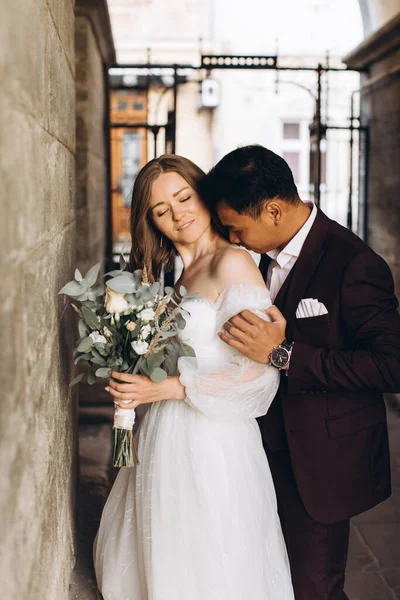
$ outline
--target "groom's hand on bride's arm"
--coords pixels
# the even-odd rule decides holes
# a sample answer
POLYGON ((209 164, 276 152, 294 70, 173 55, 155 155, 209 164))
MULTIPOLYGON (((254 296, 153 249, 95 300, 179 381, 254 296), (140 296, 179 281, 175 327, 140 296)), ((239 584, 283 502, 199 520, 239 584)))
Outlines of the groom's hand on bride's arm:
POLYGON ((272 306, 264 312, 271 318, 271 322, 267 322, 250 311, 246 310, 231 318, 229 322, 224 325, 224 331, 219 334, 220 338, 227 344, 236 349, 249 358, 262 364, 268 364, 271 350, 282 343, 285 339, 286 335, 286 320, 282 314, 276 306, 272 306))
POLYGON ((127 373, 121 373, 112 371, 108 386, 105 389, 114 399, 115 404, 124 409, 130 409, 135 408, 141 404, 151 403, 169 399, 185 399, 185 388, 180 382, 178 377, 167 377, 163 382, 154 382, 148 377, 141 375, 134 375, 127 373))

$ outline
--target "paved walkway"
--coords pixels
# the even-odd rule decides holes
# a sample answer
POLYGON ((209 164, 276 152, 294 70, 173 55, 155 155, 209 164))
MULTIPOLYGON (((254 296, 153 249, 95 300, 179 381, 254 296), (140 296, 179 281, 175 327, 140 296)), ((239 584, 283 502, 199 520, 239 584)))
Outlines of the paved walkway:
MULTIPOLYGON (((388 501, 353 519, 349 553, 346 590, 350 600, 400 600, 400 408, 389 407, 388 414, 392 461, 393 495, 388 501)), ((80 454, 81 472, 79 492, 77 565, 73 574, 70 593, 70 600, 100 600, 100 596, 96 590, 92 561, 91 549, 100 516, 111 483, 118 470, 111 467, 111 430, 112 408, 104 405, 84 408, 82 422, 80 426, 80 454)))
POLYGON ((400 600, 400 407, 400 403, 396 406, 394 398, 392 406, 389 398, 388 420, 392 462, 392 477, 393 493, 390 499, 353 519, 348 562, 346 591, 350 600, 400 600))

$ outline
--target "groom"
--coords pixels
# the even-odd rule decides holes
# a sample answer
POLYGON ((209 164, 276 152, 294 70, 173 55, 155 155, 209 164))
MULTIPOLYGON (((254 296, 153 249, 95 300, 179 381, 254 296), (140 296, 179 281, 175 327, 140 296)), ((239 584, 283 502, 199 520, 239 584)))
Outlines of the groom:
POLYGON ((221 334, 223 340, 257 362, 270 363, 281 370, 280 389, 267 415, 258 419, 277 494, 279 512, 290 561, 296 600, 346 600, 344 581, 349 535, 349 519, 388 498, 391 492, 386 415, 382 392, 400 392, 400 321, 391 273, 386 263, 355 235, 329 218, 313 204, 301 202, 289 166, 281 157, 260 146, 246 146, 231 152, 216 165, 205 179, 202 193, 229 233, 230 241, 262 254, 260 269, 275 305, 268 311, 273 321, 268 323, 246 310, 225 325, 229 336, 221 334))

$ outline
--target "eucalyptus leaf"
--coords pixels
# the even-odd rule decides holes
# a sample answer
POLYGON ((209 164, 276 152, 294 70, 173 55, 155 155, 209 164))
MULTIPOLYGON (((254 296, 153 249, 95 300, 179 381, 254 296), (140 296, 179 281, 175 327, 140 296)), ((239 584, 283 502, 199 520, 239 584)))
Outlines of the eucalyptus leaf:
POLYGON ((136 306, 138 303, 138 301, 136 297, 133 293, 128 293, 130 294, 125 294, 125 298, 132 306, 136 306))
POLYGON ((89 300, 95 301, 99 296, 103 296, 105 292, 105 285, 103 284, 99 284, 89 290, 88 292, 88 296, 89 300))
POLYGON ((82 287, 81 283, 74 280, 66 284, 58 293, 61 294, 65 294, 67 295, 75 298, 80 296, 84 292, 84 288, 82 287))
POLYGON ((154 369, 150 375, 150 379, 154 382, 160 382, 165 380, 168 376, 168 375, 165 370, 162 369, 158 367, 154 369))
POLYGON ((93 330, 97 330, 99 326, 99 322, 98 322, 96 314, 91 310, 85 306, 82 306, 81 312, 86 324, 93 330))
POLYGON ((85 374, 86 373, 81 373, 75 377, 70 383, 69 385, 70 387, 80 382, 83 378, 85 374))
POLYGON ((88 360, 92 359, 92 354, 88 353, 83 353, 85 354, 81 354, 75 358, 74 362, 75 366, 80 360, 88 360))
POLYGON ((114 277, 119 275, 123 273, 124 272, 119 269, 115 270, 113 270, 104 274, 104 277, 109 276, 110 276, 114 277))
POLYGON ((108 363, 107 362, 103 357, 99 356, 100 357, 94 356, 92 357, 91 358, 91 362, 94 364, 104 366, 108 363))
POLYGON ((163 339, 171 338, 177 335, 177 332, 175 331, 166 331, 161 334, 161 335, 163 339))
POLYGON ((89 331, 86 325, 82 320, 83 319, 79 319, 78 326, 78 327, 80 338, 83 338, 87 336, 89 332, 89 331))
POLYGON ((134 293, 136 289, 136 285, 134 281, 130 278, 125 275, 121 275, 107 281, 107 287, 113 290, 123 294, 130 293, 134 293))
POLYGON ((87 287, 92 287, 96 283, 99 273, 101 265, 101 263, 97 263, 97 264, 90 268, 85 277, 83 281, 86 283, 87 287))
POLYGON ((147 361, 148 360, 143 360, 145 361, 142 361, 140 369, 141 373, 142 373, 147 376, 150 376, 151 372, 151 371, 148 366, 147 361))
POLYGON ((165 357, 164 366, 170 376, 174 376, 176 374, 177 370, 177 357, 169 355, 165 357))
POLYGON ((165 288, 165 294, 168 295, 172 295, 170 296, 174 295, 175 291, 174 288, 168 286, 166 287, 165 288))
POLYGON ((154 297, 149 287, 146 286, 141 289, 137 291, 137 297, 140 301, 140 302, 144 304, 150 300, 153 300, 154 297))
POLYGON ((78 296, 76 296, 76 299, 81 302, 83 303, 88 300, 89 296, 89 295, 86 289, 85 291, 78 296))
POLYGON ((91 349, 91 355, 94 357, 102 358, 101 354, 100 354, 96 348, 96 344, 94 344, 94 345, 91 349))
POLYGON ((106 367, 101 367, 95 371, 95 375, 98 377, 103 378, 109 378, 111 373, 111 369, 106 367))
POLYGON ((80 269, 76 269, 75 272, 74 276, 76 281, 79 282, 83 279, 83 277, 80 271, 78 270, 80 269))
POLYGON ((176 316, 176 322, 179 329, 182 330, 186 327, 186 322, 182 314, 178 313, 176 316))
POLYGON ((185 344, 181 343, 180 344, 180 356, 184 356, 195 357, 196 355, 194 349, 189 346, 185 344))
POLYGON ((84 304, 85 306, 91 310, 96 311, 97 307, 96 302, 91 301, 88 299, 87 299, 84 304))
POLYGON ((109 346, 106 344, 99 342, 97 342, 94 346, 98 351, 101 356, 105 357, 109 356, 110 352, 111 351, 109 346))
POLYGON ((158 294, 160 290, 161 284, 160 282, 154 282, 150 287, 150 289, 153 295, 154 295, 158 294))
POLYGON ((186 288, 182 285, 181 287, 180 285, 179 292, 181 297, 183 298, 188 295, 188 292, 186 288))
POLYGON ((97 379, 96 375, 92 372, 89 372, 87 375, 87 381, 89 385, 93 385, 97 380, 97 379))
POLYGON ((152 372, 155 368, 160 367, 164 360, 164 355, 160 353, 155 353, 157 354, 150 355, 145 361, 150 372, 152 372))
POLYGON ((86 337, 82 339, 77 347, 77 350, 80 352, 85 352, 90 349, 93 345, 93 339, 89 336, 86 337))

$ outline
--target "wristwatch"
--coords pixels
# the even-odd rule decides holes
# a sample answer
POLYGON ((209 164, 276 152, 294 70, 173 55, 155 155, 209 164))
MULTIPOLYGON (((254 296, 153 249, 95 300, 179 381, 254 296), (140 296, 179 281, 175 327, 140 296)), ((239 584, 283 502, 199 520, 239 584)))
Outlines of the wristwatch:
POLYGON ((269 360, 270 364, 280 370, 284 369, 289 366, 290 358, 294 342, 290 342, 285 339, 281 344, 273 348, 269 356, 269 360))

